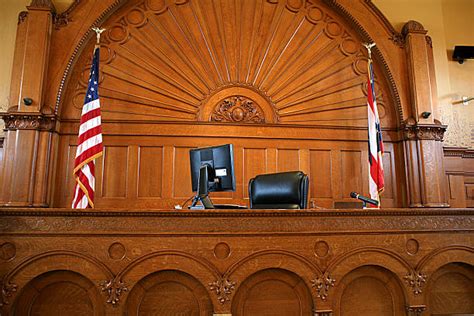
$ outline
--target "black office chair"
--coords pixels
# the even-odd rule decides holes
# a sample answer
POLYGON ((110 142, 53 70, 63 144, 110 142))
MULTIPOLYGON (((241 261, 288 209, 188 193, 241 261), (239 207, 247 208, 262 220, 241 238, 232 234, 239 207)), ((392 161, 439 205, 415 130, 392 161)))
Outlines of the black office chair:
POLYGON ((250 209, 303 209, 307 208, 308 200, 308 194, 309 180, 307 175, 300 171, 294 171, 290 172, 285 172, 259 175, 249 181, 249 191, 250 209))

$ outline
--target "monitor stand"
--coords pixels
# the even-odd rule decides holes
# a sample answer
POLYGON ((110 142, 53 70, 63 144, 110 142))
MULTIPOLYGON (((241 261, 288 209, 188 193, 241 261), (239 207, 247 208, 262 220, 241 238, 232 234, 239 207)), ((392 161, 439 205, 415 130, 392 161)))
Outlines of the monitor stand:
POLYGON ((209 175, 208 169, 208 165, 201 166, 198 181, 198 189, 197 193, 193 199, 192 203, 189 209, 213 209, 215 208, 208 195, 209 191, 208 175, 209 175), (197 204, 200 202, 200 205, 197 204))

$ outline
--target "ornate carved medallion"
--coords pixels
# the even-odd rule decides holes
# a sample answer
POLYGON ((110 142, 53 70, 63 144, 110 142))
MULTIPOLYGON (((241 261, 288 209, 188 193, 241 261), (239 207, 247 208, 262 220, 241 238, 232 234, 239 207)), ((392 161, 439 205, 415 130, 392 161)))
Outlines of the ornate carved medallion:
POLYGON ((211 121, 222 122, 247 123, 265 123, 264 115, 262 109, 250 99, 246 97, 242 96, 233 96, 225 99, 215 106, 214 110, 211 114, 211 121))

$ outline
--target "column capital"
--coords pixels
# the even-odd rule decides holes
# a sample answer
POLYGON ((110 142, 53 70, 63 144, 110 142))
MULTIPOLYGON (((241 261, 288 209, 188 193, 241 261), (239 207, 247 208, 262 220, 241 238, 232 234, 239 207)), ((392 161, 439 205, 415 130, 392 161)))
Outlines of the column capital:
POLYGON ((56 124, 57 119, 56 115, 52 114, 46 114, 30 112, 9 112, 5 113, 0 113, 1 118, 5 121, 5 130, 33 130, 50 131, 54 131, 56 124))
POLYGON ((421 23, 413 20, 410 20, 404 25, 401 32, 404 38, 406 38, 408 34, 414 33, 419 34, 423 34, 424 36, 428 32, 421 23))
POLYGON ((405 120, 402 126, 405 140, 428 140, 443 141, 445 132, 447 128, 447 125, 442 125, 439 121, 435 120, 435 124, 420 124, 416 122, 413 118, 408 118, 410 119, 405 120))

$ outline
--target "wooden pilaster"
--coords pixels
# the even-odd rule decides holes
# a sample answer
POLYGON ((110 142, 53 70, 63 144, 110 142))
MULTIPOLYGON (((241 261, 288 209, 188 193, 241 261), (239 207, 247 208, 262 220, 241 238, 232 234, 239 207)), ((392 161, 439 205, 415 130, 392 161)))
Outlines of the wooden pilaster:
POLYGON ((442 142, 446 126, 442 125, 434 116, 437 111, 437 97, 431 45, 431 40, 426 34, 427 32, 421 24, 415 21, 409 21, 403 28, 402 32, 405 38, 408 66, 408 73, 411 95, 411 112, 413 116, 404 121, 406 170, 408 189, 408 203, 410 207, 448 207, 447 186, 442 156, 442 142))
POLYGON ((0 113, 5 123, 5 130, 4 157, 13 157, 13 159, 4 159, 0 170, 2 181, 0 185, 0 204, 12 206, 30 206, 43 207, 48 206, 48 189, 52 160, 53 133, 56 119, 50 107, 45 105, 43 99, 49 47, 52 25, 52 5, 50 0, 33 0, 27 11, 20 13, 17 32, 10 96, 11 103, 6 113, 0 113))

